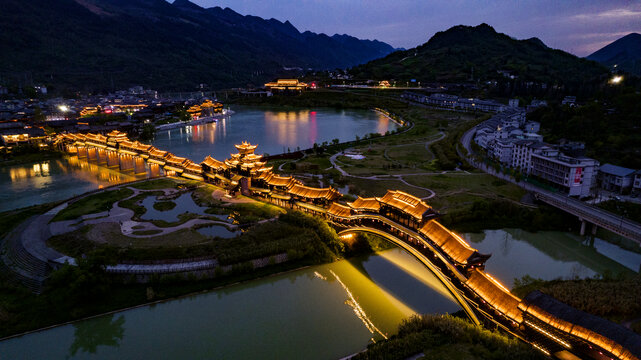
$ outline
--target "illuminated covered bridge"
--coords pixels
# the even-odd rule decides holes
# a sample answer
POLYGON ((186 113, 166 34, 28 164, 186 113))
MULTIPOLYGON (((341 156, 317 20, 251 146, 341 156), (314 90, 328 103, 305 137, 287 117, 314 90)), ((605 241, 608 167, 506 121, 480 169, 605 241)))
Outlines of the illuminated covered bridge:
POLYGON ((255 152, 256 146, 245 142, 235 147, 239 151, 223 162, 208 156, 201 164, 143 144, 130 141, 117 132, 104 137, 93 135, 62 135, 57 139, 65 150, 100 161, 101 152, 94 153, 94 149, 104 149, 103 154, 117 156, 118 162, 124 162, 127 169, 132 168, 126 155, 160 167, 167 173, 216 184, 232 192, 238 192, 285 207, 299 210, 323 217, 336 228, 340 237, 347 241, 360 232, 378 235, 406 250, 432 271, 445 286, 473 322, 491 328, 498 328, 528 343, 549 355, 562 359, 641 359, 641 337, 621 326, 572 308, 540 292, 533 292, 521 300, 483 270, 490 255, 480 253, 459 236, 438 222, 438 213, 422 200, 401 191, 388 191, 383 197, 359 198, 352 202, 342 203, 338 200, 343 196, 332 187, 324 188, 309 187, 293 177, 276 175, 255 152))

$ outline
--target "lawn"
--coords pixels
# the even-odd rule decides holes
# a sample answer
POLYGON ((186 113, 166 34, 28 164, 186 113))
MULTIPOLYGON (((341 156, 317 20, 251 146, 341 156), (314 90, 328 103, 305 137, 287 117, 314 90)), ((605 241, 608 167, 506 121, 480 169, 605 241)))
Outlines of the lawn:
POLYGON ((141 182, 130 185, 129 186, 137 189, 144 190, 151 190, 170 189, 175 189, 178 185, 183 183, 183 181, 176 180, 168 178, 162 178, 164 179, 159 179, 141 182))
POLYGON ((72 203, 67 207, 61 211, 54 217, 52 221, 72 220, 84 215, 97 213, 110 210, 113 206, 114 203, 133 195, 134 192, 130 189, 126 188, 122 188, 115 190, 109 190, 85 197, 72 203))

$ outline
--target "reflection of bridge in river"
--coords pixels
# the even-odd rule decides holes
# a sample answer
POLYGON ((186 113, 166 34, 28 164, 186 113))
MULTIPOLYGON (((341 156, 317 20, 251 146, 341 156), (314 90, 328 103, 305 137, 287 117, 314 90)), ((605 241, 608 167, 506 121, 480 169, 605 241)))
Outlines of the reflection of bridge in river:
POLYGON ((389 191, 381 198, 360 198, 345 205, 336 201, 342 196, 333 188, 320 189, 304 186, 298 179, 276 175, 261 160, 261 156, 253 154, 256 146, 245 143, 236 146, 239 152, 223 162, 209 157, 199 164, 144 144, 129 141, 124 133, 112 132, 108 136, 69 134, 59 136, 57 141, 65 150, 104 164, 126 170, 143 171, 146 162, 155 171, 208 182, 225 188, 230 192, 238 192, 285 207, 299 210, 323 217, 337 229, 340 237, 349 242, 357 233, 370 233, 380 236, 406 250, 432 271, 444 285, 474 323, 501 330, 521 339, 549 355, 563 359, 589 358, 594 359, 639 359, 641 355, 641 338, 629 330, 600 318, 578 311, 540 292, 534 292, 521 299, 516 297, 506 288, 484 271, 484 264, 490 255, 483 255, 437 221, 438 214, 428 205, 414 196, 398 191, 389 191))

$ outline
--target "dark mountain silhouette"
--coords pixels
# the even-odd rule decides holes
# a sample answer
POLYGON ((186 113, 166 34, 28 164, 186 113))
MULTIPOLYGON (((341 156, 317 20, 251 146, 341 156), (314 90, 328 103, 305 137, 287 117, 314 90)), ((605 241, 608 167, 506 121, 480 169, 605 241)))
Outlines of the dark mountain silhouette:
POLYGON ((345 68, 387 55, 394 50, 390 45, 378 41, 361 40, 345 35, 330 36, 308 32, 299 32, 291 23, 251 16, 243 16, 228 8, 203 8, 186 0, 176 0, 173 4, 162 0, 3 0, 0 5, 0 83, 45 83, 55 87, 88 90, 120 88, 138 84, 163 90, 176 89, 190 89, 203 82, 215 88, 252 84, 258 85, 277 76, 290 74, 283 68, 320 69, 345 68))
POLYGON ((635 33, 631 33, 613 42, 588 56, 587 59, 593 60, 612 68, 616 65, 616 69, 622 70, 637 75, 641 76, 641 34, 635 33))
POLYGON ((472 82, 495 80, 500 81, 508 79, 513 82, 518 82, 526 86, 529 82, 542 83, 570 88, 580 88, 583 84, 602 77, 608 70, 596 63, 559 50, 549 48, 538 38, 523 40, 517 40, 507 35, 497 32, 486 23, 474 27, 460 25, 435 34, 428 42, 413 49, 395 52, 383 58, 352 68, 351 72, 356 78, 367 79, 388 80, 393 79, 404 82, 413 79, 425 82, 472 82))

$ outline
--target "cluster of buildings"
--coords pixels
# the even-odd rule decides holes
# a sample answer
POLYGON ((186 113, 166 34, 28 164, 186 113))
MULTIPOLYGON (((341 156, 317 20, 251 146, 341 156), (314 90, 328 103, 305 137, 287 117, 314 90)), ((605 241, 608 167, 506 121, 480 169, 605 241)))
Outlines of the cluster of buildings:
POLYGON ((29 143, 41 143, 45 136, 45 127, 56 133, 83 133, 92 132, 105 134, 113 130, 121 130, 133 133, 140 131, 145 123, 163 124, 178 121, 177 111, 185 108, 192 120, 223 113, 223 104, 203 98, 185 100, 170 98, 160 98, 155 90, 150 90, 137 86, 126 90, 117 91, 106 95, 90 95, 72 99, 53 98, 47 99, 17 99, 0 101, 0 147, 6 151, 10 151, 12 146, 29 143))
MULTIPOLYGON (((539 134, 540 124, 534 121, 528 121, 526 117, 527 110, 519 107, 515 104, 482 123, 477 128, 474 140, 489 156, 503 165, 530 177, 535 178, 545 184, 562 191, 571 196, 582 198, 590 196, 597 187, 608 191, 625 194, 630 192, 641 193, 641 172, 609 164, 601 165, 597 160, 584 156, 586 144, 575 142, 564 142, 558 145, 543 143, 543 136, 539 134)), ((528 109, 542 105, 541 101, 531 104, 528 109)))
POLYGON ((485 100, 474 98, 465 98, 454 95, 439 93, 435 93, 429 95, 411 92, 406 92, 400 96, 405 99, 439 108, 450 110, 469 111, 478 111, 499 113, 507 109, 509 106, 492 100, 485 100))
POLYGON ((595 185, 599 164, 597 160, 583 156, 584 145, 580 143, 568 143, 561 145, 544 144, 542 135, 538 134, 540 124, 533 121, 527 121, 525 108, 512 107, 507 110, 496 115, 478 126, 474 139, 477 144, 487 152, 489 156, 505 166, 514 169, 527 176, 534 177, 546 184, 558 189, 570 195, 581 198, 590 196, 592 189, 595 185))

